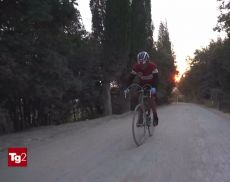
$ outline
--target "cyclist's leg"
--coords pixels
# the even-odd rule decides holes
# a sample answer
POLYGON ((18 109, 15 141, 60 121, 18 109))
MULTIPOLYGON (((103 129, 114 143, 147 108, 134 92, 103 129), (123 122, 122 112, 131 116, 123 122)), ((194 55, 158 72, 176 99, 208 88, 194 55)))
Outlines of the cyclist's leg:
POLYGON ((152 110, 153 116, 154 121, 157 126, 158 122, 158 118, 156 106, 156 94, 151 94, 150 102, 150 106, 152 110))
POLYGON ((150 106, 152 110, 153 114, 157 113, 156 108, 155 95, 156 94, 151 94, 150 102, 150 106))

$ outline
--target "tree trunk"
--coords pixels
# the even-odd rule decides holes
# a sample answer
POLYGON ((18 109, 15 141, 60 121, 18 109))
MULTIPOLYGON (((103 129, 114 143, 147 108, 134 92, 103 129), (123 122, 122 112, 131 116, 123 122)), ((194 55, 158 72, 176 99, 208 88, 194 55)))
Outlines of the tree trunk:
POLYGON ((112 115, 112 108, 111 97, 110 88, 110 84, 109 82, 105 82, 103 86, 103 93, 102 91, 103 95, 102 95, 104 110, 104 115, 112 115))
POLYGON ((23 109, 24 111, 23 104, 23 98, 20 98, 19 96, 18 101, 19 114, 20 120, 20 130, 24 130, 25 128, 25 123, 24 113, 23 109))

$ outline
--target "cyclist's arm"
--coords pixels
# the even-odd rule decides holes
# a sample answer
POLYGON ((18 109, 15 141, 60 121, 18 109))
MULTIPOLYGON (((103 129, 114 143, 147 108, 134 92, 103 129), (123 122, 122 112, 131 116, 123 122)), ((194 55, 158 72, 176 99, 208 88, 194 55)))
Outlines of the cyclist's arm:
POLYGON ((152 84, 153 87, 157 89, 158 87, 159 80, 158 73, 153 73, 153 80, 154 80, 152 84))
POLYGON ((158 70, 156 66, 155 68, 152 72, 153 76, 153 81, 152 86, 157 89, 159 80, 158 74, 158 70))
POLYGON ((127 82, 127 86, 129 86, 133 81, 136 75, 131 72, 128 78, 127 82))
POLYGON ((132 85, 132 83, 134 79, 137 75, 138 69, 137 64, 134 64, 128 78, 126 83, 126 87, 128 87, 131 83, 132 85))

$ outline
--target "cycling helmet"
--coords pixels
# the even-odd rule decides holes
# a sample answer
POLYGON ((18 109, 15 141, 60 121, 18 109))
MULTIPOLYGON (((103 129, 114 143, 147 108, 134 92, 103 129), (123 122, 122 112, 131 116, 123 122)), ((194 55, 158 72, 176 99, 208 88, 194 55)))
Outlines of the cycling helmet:
POLYGON ((143 51, 141 52, 139 52, 137 56, 137 59, 138 63, 146 63, 144 62, 149 61, 149 54, 147 52, 143 51))

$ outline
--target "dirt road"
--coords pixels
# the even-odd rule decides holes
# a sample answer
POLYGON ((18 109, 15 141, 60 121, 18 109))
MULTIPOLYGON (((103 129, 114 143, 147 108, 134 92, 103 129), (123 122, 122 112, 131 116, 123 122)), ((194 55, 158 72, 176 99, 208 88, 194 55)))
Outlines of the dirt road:
POLYGON ((131 130, 131 112, 120 116, 112 116, 86 122, 75 123, 58 126, 45 127, 11 135, 0 136, 0 181, 5 182, 11 182, 15 181, 26 182, 127 182, 230 182, 230 116, 217 111, 192 104, 180 103, 182 104, 173 104, 159 108, 159 126, 155 128, 153 136, 147 139, 145 143, 140 147, 136 147, 132 139, 131 130), (28 166, 25 168, 9 168, 7 165, 7 147, 25 146, 28 150, 28 166))

